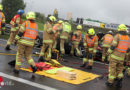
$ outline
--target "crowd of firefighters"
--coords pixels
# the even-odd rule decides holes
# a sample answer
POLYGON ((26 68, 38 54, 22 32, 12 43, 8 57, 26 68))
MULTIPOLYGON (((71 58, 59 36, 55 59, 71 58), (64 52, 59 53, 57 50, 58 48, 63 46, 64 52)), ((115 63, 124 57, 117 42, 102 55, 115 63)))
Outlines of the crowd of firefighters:
MULTIPOLYGON (((25 57, 25 58, 31 66, 32 69, 34 73, 37 71, 37 66, 36 68, 35 63, 32 57, 32 51, 36 41, 38 34, 38 26, 36 22, 35 23, 36 17, 36 16, 34 12, 28 12, 26 15, 26 19, 23 23, 21 17, 24 13, 24 11, 22 10, 18 10, 17 14, 14 16, 10 23, 11 25, 11 29, 10 36, 7 42, 6 48, 4 49, 9 50, 10 50, 10 45, 16 42, 17 46, 16 62, 14 72, 19 74, 19 70, 22 64, 23 57, 25 57)), ((106 56, 108 56, 109 65, 109 69, 108 80, 106 83, 107 86, 112 86, 116 81, 116 86, 118 87, 122 87, 123 74, 124 66, 124 61, 126 62, 129 67, 130 65, 130 38, 127 34, 126 32, 127 28, 124 24, 120 24, 117 29, 118 33, 114 35, 112 31, 109 31, 102 39, 103 54, 102 55, 102 62, 104 62, 106 56)), ((41 62, 47 61, 51 61, 51 56, 52 48, 56 48, 57 43, 57 39, 60 38, 60 57, 64 57, 65 54, 64 43, 69 40, 71 31, 71 25, 66 19, 65 21, 59 20, 57 21, 55 17, 54 16, 50 16, 46 18, 48 19, 44 25, 43 42, 38 62, 39 61, 43 61, 41 62), (48 53, 47 58, 44 57, 47 50, 48 50, 48 53)), ((94 28, 90 28, 87 32, 83 39, 83 43, 85 51, 83 54, 83 64, 79 67, 85 67, 88 62, 88 66, 87 69, 92 69, 94 61, 95 60, 93 60, 96 54, 98 45, 98 37, 95 32, 94 28)), ((72 44, 71 55, 74 55, 74 50, 76 50, 76 54, 77 56, 81 56, 80 50, 78 48, 79 44, 81 40, 82 25, 77 25, 77 29, 73 34, 71 41, 72 39, 72 44)), ((5 17, 2 11, 4 6, 0 5, 0 32, 2 32, 2 30, 5 30, 5 17)), ((127 71, 128 75, 130 75, 130 69, 128 66, 127 71)))

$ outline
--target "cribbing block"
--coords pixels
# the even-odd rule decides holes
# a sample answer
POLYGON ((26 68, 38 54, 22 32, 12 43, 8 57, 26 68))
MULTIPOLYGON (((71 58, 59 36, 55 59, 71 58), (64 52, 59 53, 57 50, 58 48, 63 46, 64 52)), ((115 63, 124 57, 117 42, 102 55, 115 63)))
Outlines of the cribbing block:
POLYGON ((57 76, 63 78, 70 80, 76 80, 76 73, 74 72, 70 72, 63 70, 58 70, 57 72, 57 76))

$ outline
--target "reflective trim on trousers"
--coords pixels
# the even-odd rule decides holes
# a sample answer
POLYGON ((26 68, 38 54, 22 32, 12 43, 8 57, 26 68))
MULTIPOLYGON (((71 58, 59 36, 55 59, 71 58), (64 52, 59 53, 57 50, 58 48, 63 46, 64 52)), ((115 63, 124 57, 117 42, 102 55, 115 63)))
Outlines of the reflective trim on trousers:
POLYGON ((119 78, 123 78, 123 73, 120 73, 120 75, 119 73, 117 77, 119 78))
POLYGON ((85 58, 83 58, 83 63, 86 63, 87 61, 87 59, 85 58))
POLYGON ((114 80, 115 78, 115 76, 112 76, 109 74, 108 78, 114 80))
POLYGON ((29 62, 27 63, 31 64, 33 61, 34 63, 33 59, 31 59, 27 61, 29 62))
POLYGON ((20 39, 18 42, 31 46, 34 46, 34 42, 25 40, 24 39, 20 39))
POLYGON ((117 55, 111 54, 111 57, 114 59, 123 61, 124 59, 124 58, 116 56, 117 55))

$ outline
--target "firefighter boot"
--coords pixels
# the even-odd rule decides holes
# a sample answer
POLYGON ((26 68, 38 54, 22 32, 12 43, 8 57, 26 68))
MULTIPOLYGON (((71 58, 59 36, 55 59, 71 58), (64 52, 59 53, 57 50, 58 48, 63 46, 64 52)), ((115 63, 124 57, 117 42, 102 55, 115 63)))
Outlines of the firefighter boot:
POLYGON ((123 79, 117 79, 116 84, 115 84, 117 88, 122 88, 122 83, 123 79))
POLYGON ((92 66, 89 66, 85 69, 92 69, 92 66))
POLYGON ((39 56, 41 57, 38 59, 38 62, 45 62, 46 61, 44 57, 43 56, 39 56))
POLYGON ((11 50, 10 45, 7 45, 5 49, 7 50, 11 50))
POLYGON ((85 67, 86 65, 86 63, 85 63, 80 66, 81 67, 85 67))
POLYGON ((112 87, 113 85, 113 83, 109 83, 108 80, 105 84, 107 85, 105 86, 112 87))
POLYGON ((31 67, 33 71, 34 74, 37 70, 37 67, 36 66, 32 66, 31 64, 31 67))

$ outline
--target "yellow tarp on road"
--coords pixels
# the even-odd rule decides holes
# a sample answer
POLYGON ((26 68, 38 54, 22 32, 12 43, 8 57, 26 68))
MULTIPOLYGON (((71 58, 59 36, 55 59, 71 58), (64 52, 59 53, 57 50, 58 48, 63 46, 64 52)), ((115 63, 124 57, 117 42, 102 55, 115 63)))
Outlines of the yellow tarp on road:
MULTIPOLYGON (((65 82, 72 84, 78 85, 79 84, 80 84, 93 80, 98 77, 100 76, 92 73, 85 72, 77 69, 75 69, 71 72, 75 72, 77 75, 77 79, 75 80, 69 80, 62 78, 59 77, 55 74, 49 74, 44 71, 37 71, 36 74, 41 75, 54 79, 65 82)), ((29 69, 21 68, 21 70, 28 71, 29 72, 33 72, 29 69)))

